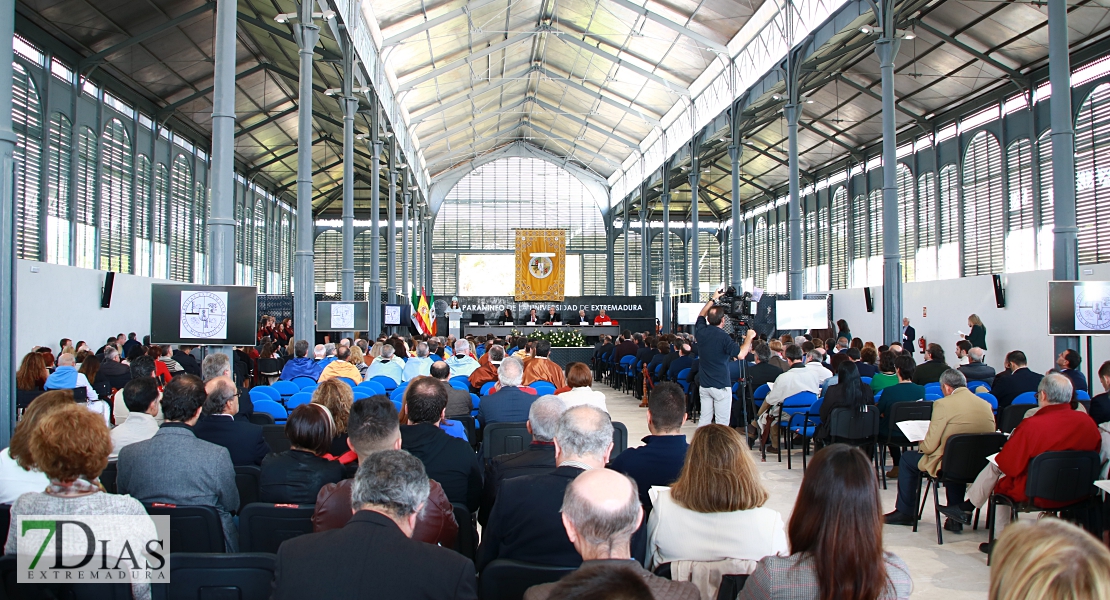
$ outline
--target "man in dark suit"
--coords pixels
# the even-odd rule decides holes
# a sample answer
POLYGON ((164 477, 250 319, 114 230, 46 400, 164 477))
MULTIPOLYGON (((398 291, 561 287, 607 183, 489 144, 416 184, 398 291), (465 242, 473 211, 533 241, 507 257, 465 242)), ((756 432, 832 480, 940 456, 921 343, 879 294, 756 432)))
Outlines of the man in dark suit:
POLYGON ((515 357, 508 357, 503 360, 498 372, 499 390, 480 399, 478 420, 483 426, 493 423, 519 423, 524 422, 528 419, 529 409, 537 397, 520 389, 523 378, 523 363, 515 357))
POLYGON ((925 353, 926 361, 916 367, 913 379, 913 383, 924 386, 928 383, 934 383, 939 382, 941 374, 949 368, 945 360, 943 348, 938 344, 932 343, 927 346, 925 353))
MULTIPOLYGON (((202 379, 206 382, 219 377, 227 377, 236 381, 232 374, 231 360, 228 355, 221 352, 213 352, 206 355, 201 364, 202 379)), ((254 412, 253 404, 248 393, 241 393, 238 398, 239 408, 235 418, 241 420, 249 420, 250 415, 254 412)))
POLYGON ((120 355, 115 349, 110 348, 105 351, 103 361, 96 377, 96 381, 104 381, 113 389, 121 389, 132 379, 130 366, 122 364, 120 355))
POLYGON ((991 393, 998 399, 998 413, 1001 414, 1006 407, 1010 406, 1016 397, 1025 392, 1036 392, 1043 375, 1033 372, 1027 368, 1027 359, 1025 353, 1019 350, 1015 350, 1006 355, 1004 365, 1006 369, 1010 374, 1004 377, 996 377, 991 393))
POLYGON ((678 375, 682 370, 693 367, 693 358, 691 355, 691 347, 689 343, 681 340, 678 344, 676 357, 669 364, 665 363, 665 375, 667 380, 673 382, 678 382, 679 378, 678 375))
POLYGON ((968 352, 968 364, 958 367, 958 370, 963 373, 969 382, 976 381, 981 381, 993 386, 996 374, 995 369, 984 362, 985 356, 985 352, 980 348, 971 348, 968 352))
POLYGON ((544 325, 553 325, 557 322, 562 323, 562 317, 557 312, 554 306, 548 308, 548 312, 544 318, 544 325))
POLYGON ((622 332, 619 343, 615 347, 612 362, 619 363, 621 358, 626 355, 634 355, 638 352, 639 347, 633 339, 630 331, 626 330, 622 332))
POLYGON ((688 445, 680 427, 686 422, 686 399, 682 388, 673 383, 661 383, 654 388, 649 395, 647 417, 648 429, 651 435, 643 438, 644 446, 626 449, 609 464, 609 468, 628 475, 636 482, 641 503, 649 512, 652 506, 647 491, 653 486, 669 486, 676 480, 683 466, 688 445))
POLYGON ((916 331, 910 324, 910 320, 908 317, 904 317, 902 321, 902 337, 901 341, 903 348, 912 354, 916 352, 916 331))
POLYGON ((416 519, 429 494, 429 480, 420 461, 405 451, 386 450, 370 455, 361 466, 351 487, 352 505, 357 511, 343 528, 299 536, 282 543, 277 555, 272 599, 277 600, 297 600, 319 596, 326 587, 326 596, 339 598, 372 597, 381 600, 419 598, 477 599, 474 563, 454 551, 411 539, 416 519))
POLYGON ((411 380, 405 394, 408 424, 401 426, 402 448, 421 460, 429 476, 439 482, 451 503, 467 507, 472 513, 478 510, 482 488, 482 471, 475 453, 467 441, 452 436, 440 428, 447 404, 447 393, 440 381, 428 376, 420 376, 411 380))
POLYGON ((554 431, 561 416, 565 409, 565 404, 558 396, 551 395, 538 398, 531 405, 526 426, 533 439, 528 448, 520 452, 495 456, 486 467, 481 506, 478 515, 478 522, 484 527, 487 523, 501 483, 506 480, 526 475, 547 473, 555 469, 555 448, 553 440, 554 431))
POLYGON ((1069 348, 1060 353, 1056 359, 1056 369, 1070 380, 1075 391, 1088 391, 1088 384, 1086 378, 1079 369, 1081 362, 1081 357, 1078 351, 1069 348))
POLYGON ((192 374, 197 376, 201 375, 200 365, 196 359, 190 353, 196 346, 183 345, 173 350, 172 357, 182 368, 187 373, 192 374))
POLYGON ((552 473, 519 477, 504 481, 483 533, 476 560, 479 572, 492 561, 500 558, 554 566, 578 567, 582 560, 566 535, 560 514, 565 489, 571 481, 586 470, 604 468, 612 448, 613 426, 608 414, 593 406, 580 405, 563 412, 554 433, 556 468, 552 473))
POLYGON ((235 466, 254 465, 261 465, 262 460, 271 450, 264 438, 261 426, 253 424, 246 420, 235 419, 239 406, 239 395, 232 380, 228 377, 221 376, 206 383, 207 398, 203 408, 203 415, 194 428, 194 434, 200 439, 227 448, 235 466))

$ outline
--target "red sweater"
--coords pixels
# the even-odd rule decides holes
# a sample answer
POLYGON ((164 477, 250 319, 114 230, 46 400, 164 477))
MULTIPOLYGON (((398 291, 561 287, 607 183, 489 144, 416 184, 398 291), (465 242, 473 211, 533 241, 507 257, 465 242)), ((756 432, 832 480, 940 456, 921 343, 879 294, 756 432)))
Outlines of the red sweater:
MULTIPOLYGON (((1036 455, 1052 451, 1100 451, 1101 437, 1097 426, 1088 414, 1072 409, 1069 404, 1047 405, 1039 409, 1036 414, 1023 420, 1013 432, 995 460, 1005 476, 997 484, 996 491, 1020 503, 1028 500, 1025 494, 1029 463, 1036 455)), ((1043 508, 1053 508, 1060 504, 1045 501, 1037 503, 1043 508)))

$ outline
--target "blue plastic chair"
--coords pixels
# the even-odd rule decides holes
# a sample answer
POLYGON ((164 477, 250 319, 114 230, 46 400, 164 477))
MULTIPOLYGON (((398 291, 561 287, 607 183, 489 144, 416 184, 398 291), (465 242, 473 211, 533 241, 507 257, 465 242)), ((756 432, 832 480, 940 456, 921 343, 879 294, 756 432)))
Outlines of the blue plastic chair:
POLYGON ((882 393, 885 390, 879 390, 878 392, 874 393, 874 400, 876 404, 877 404, 881 397, 882 393))
POLYGON ((968 389, 974 392, 980 387, 985 387, 989 393, 992 390, 991 385, 984 381, 976 380, 973 381, 969 381, 967 384, 968 389))
POLYGON ((628 384, 628 378, 631 371, 632 367, 636 360, 635 355, 626 355, 621 358, 617 367, 617 371, 619 375, 619 383, 622 390, 627 390, 628 384))
POLYGON ((397 389, 389 394, 390 399, 396 403, 400 403, 403 398, 405 390, 403 389, 397 389))
POLYGON ((861 383, 862 383, 866 385, 870 385, 872 381, 872 378, 863 376, 864 377, 860 377, 861 383))
MULTIPOLYGON (((790 428, 792 433, 803 437, 802 455, 803 465, 803 473, 805 470, 810 441, 814 436, 816 427, 821 424, 820 413, 824 398, 820 396, 806 411, 803 418, 803 422, 790 428)), ((788 452, 787 456, 788 460, 788 470, 791 466, 791 454, 788 452)), ((791 438, 791 450, 793 445, 791 438)))
POLYGON ((536 391, 538 396, 554 394, 556 388, 553 383, 545 381, 536 381, 528 385, 536 391))
POLYGON ((251 401, 255 404, 262 401, 266 401, 275 402, 275 400, 269 393, 262 391, 257 388, 251 388, 248 393, 251 401))
POLYGON ((985 392, 980 393, 976 393, 977 396, 983 399, 988 402, 991 406, 993 412, 997 413, 998 407, 998 400, 993 394, 985 392))
POLYGON ((361 390, 356 389, 353 393, 353 399, 356 401, 363 399, 370 398, 371 394, 361 390))
POLYGON ((942 398, 942 394, 932 393, 925 393, 925 401, 933 402, 942 398))
POLYGON ((461 422, 452 420, 444 419, 440 426, 441 429, 453 437, 454 437, 469 441, 467 437, 465 427, 461 422))
POLYGON ((933 393, 940 395, 943 395, 941 384, 938 382, 932 382, 924 385, 925 390, 926 394, 933 393))
POLYGON ((337 379, 349 385, 352 389, 356 386, 356 382, 353 380, 349 378, 345 377, 338 377, 335 379, 337 379))
POLYGON ((468 376, 461 375, 452 377, 449 380, 450 383, 457 383, 465 387, 461 388, 469 392, 469 381, 468 376))
POLYGON ((1019 405, 1036 405, 1037 403, 1036 392, 1029 391, 1018 395, 1013 401, 1012 404, 1019 405))
POLYGON ((304 376, 299 376, 292 379, 292 383, 296 384, 302 389, 307 386, 317 384, 317 380, 310 377, 304 376))
POLYGON ((300 389, 301 392, 305 392, 312 393, 318 388, 318 384, 314 383, 313 384, 305 386, 300 389))
MULTIPOLYGON (((788 434, 795 425, 796 420, 799 425, 805 423, 805 415, 818 400, 816 393, 804 391, 790 396, 785 399, 780 407, 779 448, 778 456, 781 463, 782 449, 785 441, 792 439, 788 434), (783 417, 787 418, 784 426, 780 425, 783 417)), ((790 465, 790 456, 788 450, 788 469, 790 465)))
POLYGON ((1088 392, 1084 390, 1077 390, 1076 392, 1077 400, 1084 401, 1090 401, 1091 398, 1088 392))
POLYGON ((372 395, 385 395, 386 393, 385 389, 378 383, 371 381, 365 381, 356 386, 355 390, 363 389, 364 390, 372 395))
POLYGON ((281 380, 273 382, 269 387, 278 392, 282 398, 287 398, 302 390, 297 384, 290 381, 279 381, 281 380))
MULTIPOLYGON (((282 394, 274 388, 269 386, 256 386, 250 389, 263 394, 268 398, 277 402, 282 402, 282 394)), ((254 397, 252 394, 252 402, 254 397)))
POLYGON ((483 385, 480 391, 480 396, 487 396, 496 384, 493 380, 484 384, 483 385))
POLYGON ((397 399, 391 398, 392 403, 394 404, 395 408, 398 412, 400 412, 403 404, 401 400, 397 399))
POLYGON ((480 397, 476 394, 472 393, 470 394, 472 405, 472 410, 477 411, 480 405, 480 397))
POLYGON ((303 404, 311 403, 313 396, 311 393, 303 392, 298 392, 289 399, 286 404, 286 408, 290 410, 303 404))
POLYGON ((688 376, 691 368, 686 368, 681 370, 677 374, 677 383, 681 386, 685 393, 689 394, 689 389, 688 376))
POLYGON ((259 400, 253 400, 255 412, 260 412, 269 414, 274 418, 275 422, 283 422, 287 420, 288 414, 287 410, 278 403, 272 400, 265 399, 259 400))
POLYGON ((461 384, 453 380, 448 381, 452 388, 460 390, 469 393, 469 386, 467 385, 461 384))
POLYGON ((766 384, 761 384, 753 393, 753 405, 758 409, 763 403, 770 390, 770 386, 766 384))
POLYGON ((370 381, 381 385, 384 391, 392 391, 398 387, 398 383, 388 376, 380 375, 372 378, 370 381))

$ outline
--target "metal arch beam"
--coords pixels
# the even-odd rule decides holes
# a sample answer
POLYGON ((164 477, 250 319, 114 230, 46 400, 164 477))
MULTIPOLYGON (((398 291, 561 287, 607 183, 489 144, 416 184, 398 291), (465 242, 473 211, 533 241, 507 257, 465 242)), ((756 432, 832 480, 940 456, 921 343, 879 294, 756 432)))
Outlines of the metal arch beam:
POLYGON ((576 116, 572 114, 561 111, 556 107, 549 104, 535 97, 532 101, 537 105, 554 115, 564 117, 574 122, 584 126, 591 130, 617 142, 630 149, 637 150, 639 144, 614 132, 609 132, 598 126, 576 116))
POLYGON ((705 36, 649 10, 645 7, 637 5, 627 0, 609 0, 614 4, 645 17, 645 18, 670 29, 697 42, 719 54, 728 55, 728 51, 725 46, 710 39, 705 36))
POLYGON ((476 138, 471 142, 466 145, 455 149, 445 154, 436 157, 427 163, 428 170, 432 172, 432 166, 441 164, 451 158, 480 144, 495 140, 524 126, 525 122, 521 121, 507 129, 497 130, 491 135, 484 136, 476 138))
POLYGON ((913 19, 906 25, 915 25, 920 27, 945 42, 954 46, 980 60, 987 63, 1005 73, 1010 77, 1016 80, 1022 80, 1025 76, 1016 70, 1005 65, 981 51, 977 50, 949 35, 944 33, 920 19, 913 19))
POLYGON ((511 110, 526 103, 530 99, 527 97, 522 97, 516 102, 504 107, 498 109, 497 111, 484 114, 448 130, 442 132, 426 140, 422 140, 421 145, 422 148, 429 148, 434 144, 456 134, 470 129, 479 123, 486 121, 494 117, 504 116, 506 112, 511 110))
POLYGON ((544 77, 562 84, 596 99, 608 105, 623 111, 642 120, 650 125, 654 127, 662 127, 661 121, 653 117, 647 115, 632 106, 632 101, 625 100, 630 104, 627 105, 586 87, 579 83, 562 76, 556 74, 544 68, 538 69, 544 77))
MULTIPOLYGON (((834 79, 840 81, 873 99, 881 102, 882 96, 875 92, 868 87, 852 80, 842 75, 837 75, 834 79)), ((924 124, 925 120, 923 116, 906 108, 900 104, 895 105, 896 110, 911 117, 919 124, 924 124)))
MULTIPOLYGON (((295 36, 287 30, 283 30, 252 15, 240 11, 238 14, 238 21, 249 24, 260 29, 269 34, 291 43, 296 44, 297 40, 295 36)), ((321 55, 324 59, 337 61, 341 61, 342 57, 331 52, 320 46, 313 49, 314 53, 321 55)))
POLYGON ((517 81, 531 73, 538 70, 537 67, 530 66, 519 73, 491 81, 479 89, 471 89, 464 94, 446 103, 428 106, 421 112, 410 115, 410 127, 414 127, 427 118, 435 115, 478 97, 488 92, 493 91, 503 86, 517 81))
MULTIPOLYGON (((276 155, 262 163, 249 167, 246 172, 246 176, 251 176, 259 172, 265 168, 275 163, 280 162, 297 154, 298 150, 295 143, 290 150, 280 155, 276 155)), ((329 136, 321 136, 312 141, 313 146, 319 143, 330 139, 329 136)))
POLYGON ((614 162, 613 159, 606 157, 580 145, 576 141, 565 138, 531 122, 525 123, 529 128, 554 140, 569 144, 571 148, 571 155, 565 156, 566 159, 570 159, 575 152, 581 152, 617 168, 620 167, 619 163, 614 162))
MULTIPOLYGON (((213 86, 209 86, 191 94, 160 109, 159 113, 169 113, 184 105, 204 97, 213 92, 213 86)), ((252 75, 266 69, 264 63, 259 63, 254 66, 238 73, 235 76, 236 80, 252 75)))
POLYGON ((544 30, 564 42, 601 57, 619 66, 634 72, 658 84, 675 93, 686 96, 691 96, 690 90, 686 87, 672 82, 658 75, 640 67, 628 61, 623 60, 617 56, 593 46, 578 38, 575 34, 561 31, 550 25, 544 30))
POLYGON ((521 42, 529 40, 541 32, 538 28, 534 30, 523 32, 476 52, 471 53, 466 56, 439 67, 435 68, 421 75, 399 85, 397 90, 398 94, 412 89, 441 75, 445 74, 472 63, 477 60, 521 42))
MULTIPOLYGON (((827 141, 842 147, 853 153, 857 152, 856 148, 814 127, 810 124, 805 122, 799 121, 801 127, 818 135, 827 141)), ((838 135, 843 134, 844 133, 837 130, 838 135)))
POLYGON ((457 17, 465 15, 472 11, 501 0, 477 0, 458 8, 447 12, 437 17, 425 21, 402 32, 385 39, 382 45, 383 52, 388 47, 402 43, 406 39, 449 21, 457 17))
POLYGON ((270 116, 262 120, 242 128, 234 134, 236 138, 249 133, 283 118, 297 113, 299 108, 296 104, 291 108, 271 116, 270 116))
POLYGON ((80 61, 82 65, 95 64, 122 50, 151 38, 167 30, 183 24, 196 17, 215 10, 217 2, 207 2, 201 6, 168 21, 94 54, 80 61))

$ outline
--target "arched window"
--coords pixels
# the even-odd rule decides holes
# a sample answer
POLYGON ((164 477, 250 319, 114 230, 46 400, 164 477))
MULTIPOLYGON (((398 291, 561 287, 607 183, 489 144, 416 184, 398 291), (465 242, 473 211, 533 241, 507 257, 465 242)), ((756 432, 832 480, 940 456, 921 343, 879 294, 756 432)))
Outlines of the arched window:
POLYGON ((1005 271, 1010 272, 1032 271, 1036 267, 1035 256, 1036 242, 1035 238, 1032 181, 1032 148, 1028 139, 1022 139, 1011 144, 1007 150, 1006 179, 1009 187, 1007 204, 1008 228, 1005 241, 1005 271))
POLYGON ((1110 84, 1103 84, 1098 86, 1082 104, 1078 113, 1075 130, 1076 170, 1076 221, 1079 227, 1078 238, 1078 256, 1080 264, 1093 264, 1110 261, 1110 216, 1105 208, 1110 199, 1110 159, 1106 155, 1110 142, 1107 138, 1110 131, 1110 84))
POLYGON ((768 271, 768 256, 770 252, 768 241, 768 225, 765 216, 759 216, 756 222, 752 247, 754 271, 754 287, 766 288, 766 282, 768 271))
POLYGON ((917 193, 918 215, 918 246, 915 263, 915 280, 920 281, 931 281, 937 279, 937 244, 938 236, 936 186, 936 178, 933 172, 927 172, 919 177, 917 193))
POLYGON ((130 137, 121 120, 111 119, 101 135, 101 170, 100 177, 99 226, 101 239, 100 250, 100 270, 131 273, 131 235, 133 167, 130 137))
POLYGON ((163 163, 158 163, 155 171, 152 222, 154 229, 153 277, 167 279, 169 274, 168 242, 169 212, 167 204, 169 198, 170 178, 169 171, 163 163))
POLYGON ((632 229, 631 223, 626 241, 623 231, 618 236, 614 245, 614 269, 615 273, 614 292, 619 295, 624 294, 624 256, 628 256, 628 268, 629 294, 634 295, 646 293, 642 286, 641 277, 641 241, 639 232, 632 229))
MULTIPOLYGON (((696 292, 692 290, 694 303, 704 300, 707 294, 718 288, 723 279, 723 268, 720 243, 714 235, 708 232, 702 231, 698 233, 699 251, 699 284, 701 289, 696 292)), ((692 266, 692 245, 691 243, 690 256, 692 266)))
POLYGON ((265 265, 265 260, 267 249, 267 214, 268 203, 264 194, 256 194, 253 210, 253 220, 252 224, 253 238, 253 249, 251 259, 253 265, 254 277, 253 285, 257 286, 260 290, 264 289, 266 272, 265 265))
POLYGON ((341 232, 333 229, 322 231, 316 238, 314 244, 314 281, 316 293, 338 294, 340 289, 341 252, 342 244, 341 232))
POLYGON ((234 189, 234 219, 236 223, 235 236, 235 280, 238 285, 247 285, 251 278, 249 271, 249 245, 250 237, 249 230, 250 224, 246 215, 250 200, 254 194, 252 186, 237 184, 234 189))
POLYGON ((849 267, 851 255, 849 254, 848 197, 846 188, 838 187, 833 194, 831 209, 831 233, 830 237, 831 249, 831 289, 846 289, 849 285, 849 267))
POLYGON ((853 288, 868 286, 867 273, 868 242, 867 233, 867 201, 863 195, 857 195, 851 202, 851 214, 850 229, 852 241, 851 284, 853 288))
POLYGON ((965 152, 963 166, 964 205, 963 254, 964 276, 983 275, 1002 272, 1004 267, 1004 234, 1002 222, 1004 208, 1002 186, 1003 169, 1001 148, 996 138, 988 132, 979 132, 972 139, 965 152))
POLYGON ((68 118, 60 113, 53 113, 51 117, 48 141, 47 204, 46 234, 46 260, 51 263, 66 265, 70 264, 70 176, 72 141, 72 126, 68 118))
MULTIPOLYGON (((803 247, 804 288, 806 292, 814 292, 818 291, 817 260, 818 237, 816 208, 810 208, 805 211, 803 223, 804 234, 803 238, 804 242, 803 247)), ((804 205, 809 203, 805 201, 804 205)))
POLYGON ((207 226, 209 205, 206 185, 198 181, 195 185, 193 216, 194 220, 194 237, 193 241, 194 261, 194 283, 204 283, 208 282, 207 271, 207 226))
POLYGON ((86 268, 96 268, 96 190, 97 136, 92 129, 82 126, 79 134, 78 143, 76 220, 77 224, 76 249, 76 266, 86 268))
POLYGON ((917 204, 914 194, 914 180, 911 170, 905 165, 899 162, 896 174, 896 181, 898 193, 899 231, 899 243, 903 277, 903 281, 908 282, 916 281, 916 274, 917 220, 916 210, 917 204))
POLYGON ((371 230, 368 228, 354 236, 354 245, 353 260, 355 272, 354 285, 355 292, 369 293, 371 280, 370 276, 371 270, 372 242, 373 238, 371 230))
POLYGON ((941 169, 939 176, 941 221, 940 226, 940 244, 938 254, 938 279, 944 279, 960 277, 960 267, 959 200, 957 184, 958 176, 956 165, 948 165, 941 169))
POLYGON ((16 255, 21 259, 40 260, 40 186, 42 167, 43 114, 38 92, 34 82, 20 62, 13 62, 12 125, 16 135, 15 159, 20 165, 15 186, 16 202, 16 255))
POLYGON ((278 293, 290 293, 293 291, 292 284, 292 265, 293 243, 295 213, 287 209, 283 208, 281 218, 281 247, 282 247, 280 267, 280 277, 282 284, 282 289, 275 291, 278 293))
POLYGON ((881 188, 870 192, 868 196, 868 234, 869 238, 866 281, 869 286, 881 285, 883 276, 883 224, 882 215, 883 193, 881 188))
POLYGON ((829 248, 830 216, 830 210, 828 204, 820 207, 818 211, 818 223, 817 227, 818 233, 817 268, 817 290, 821 291, 830 290, 830 280, 829 271, 830 267, 829 248))
POLYGON ((171 177, 171 197, 170 234, 171 246, 169 254, 171 279, 187 282, 192 280, 192 267, 193 211, 194 195, 191 166, 185 156, 180 154, 174 159, 171 177))
MULTIPOLYGON (((669 265, 671 293, 676 295, 685 292, 686 270, 686 262, 684 258, 686 253, 683 240, 678 234, 671 232, 670 237, 670 261, 669 265)), ((662 269, 664 233, 660 232, 653 237, 650 249, 650 264, 653 289, 645 292, 654 294, 661 297, 663 292, 663 276, 662 269)))
POLYGON ((1040 216, 1039 226, 1037 232, 1037 263, 1040 270, 1053 270, 1054 242, 1054 214, 1052 166, 1052 153, 1051 130, 1045 132, 1038 138, 1038 150, 1040 182, 1039 210, 1040 216))

